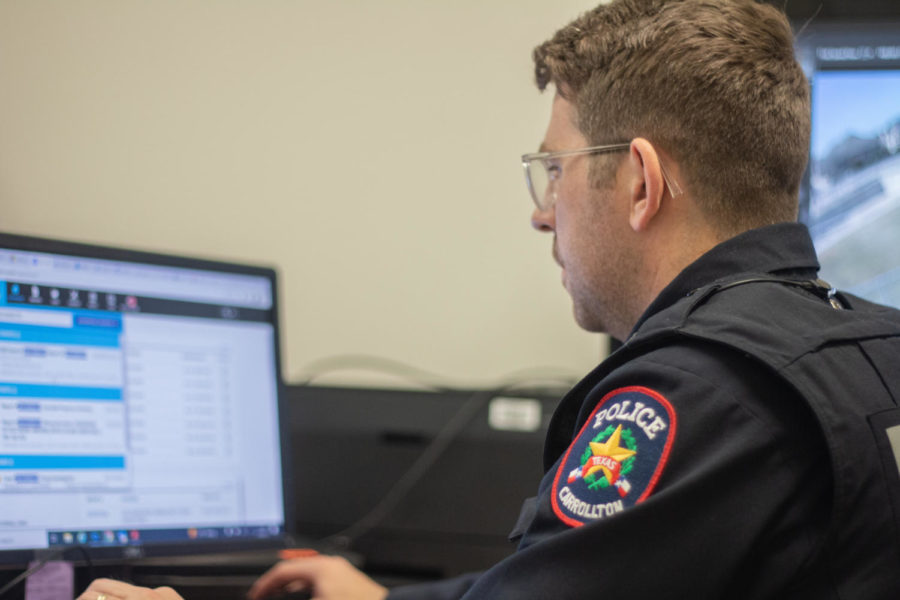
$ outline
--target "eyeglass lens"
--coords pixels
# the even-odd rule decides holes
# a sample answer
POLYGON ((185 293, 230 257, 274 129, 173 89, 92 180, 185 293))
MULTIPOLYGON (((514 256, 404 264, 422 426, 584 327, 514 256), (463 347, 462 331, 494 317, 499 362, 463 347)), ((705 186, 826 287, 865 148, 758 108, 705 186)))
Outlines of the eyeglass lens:
POLYGON ((555 161, 535 159, 528 162, 526 169, 530 191, 533 199, 537 207, 541 210, 546 210, 553 204, 556 198, 556 183, 559 178, 559 167, 555 161))

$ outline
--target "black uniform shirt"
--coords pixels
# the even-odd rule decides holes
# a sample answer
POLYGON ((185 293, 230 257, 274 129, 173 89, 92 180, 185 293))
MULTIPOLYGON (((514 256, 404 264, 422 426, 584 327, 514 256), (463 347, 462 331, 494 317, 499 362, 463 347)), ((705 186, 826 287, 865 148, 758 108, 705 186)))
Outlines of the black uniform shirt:
MULTIPOLYGON (((813 414, 794 390, 744 353, 697 340, 682 339, 652 350, 609 371, 603 364, 566 395, 553 418, 545 450, 545 475, 529 515, 525 513, 518 552, 479 576, 465 596, 466 600, 508 598, 814 598, 821 600, 835 597, 816 559, 829 518, 831 479, 826 446, 813 414)), ((719 245, 685 269, 660 293, 635 328, 705 284, 742 273, 775 275, 815 280, 818 264, 805 226, 781 224, 747 232, 719 245)), ((421 597, 447 597, 437 585, 421 597)), ((759 306, 758 311, 777 311, 779 306, 759 306)))

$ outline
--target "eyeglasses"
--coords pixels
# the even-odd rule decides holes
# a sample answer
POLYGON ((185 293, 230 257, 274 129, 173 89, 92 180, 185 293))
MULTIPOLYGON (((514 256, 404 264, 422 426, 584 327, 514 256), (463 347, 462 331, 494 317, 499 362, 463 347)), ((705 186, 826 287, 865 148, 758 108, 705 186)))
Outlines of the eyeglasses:
MULTIPOLYGON (((521 157, 527 185, 535 205, 540 211, 546 211, 555 204, 557 197, 557 186, 562 176, 562 167, 560 159, 565 157, 588 154, 604 154, 624 151, 630 149, 631 143, 618 143, 618 144, 595 146, 577 149, 526 154, 521 157)), ((663 178, 672 196, 676 197, 682 193, 681 187, 670 177, 660 161, 663 178)))

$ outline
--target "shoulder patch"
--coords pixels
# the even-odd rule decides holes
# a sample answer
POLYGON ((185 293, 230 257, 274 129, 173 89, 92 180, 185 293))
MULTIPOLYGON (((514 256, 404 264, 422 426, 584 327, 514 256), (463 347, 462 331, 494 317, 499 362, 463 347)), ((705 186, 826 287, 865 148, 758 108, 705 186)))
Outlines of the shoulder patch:
POLYGON ((660 394, 645 387, 624 387, 610 392, 600 401, 564 455, 554 479, 551 499, 554 512, 561 521, 573 527, 612 516, 646 499, 653 490, 665 466, 676 431, 676 414, 670 403, 660 394))

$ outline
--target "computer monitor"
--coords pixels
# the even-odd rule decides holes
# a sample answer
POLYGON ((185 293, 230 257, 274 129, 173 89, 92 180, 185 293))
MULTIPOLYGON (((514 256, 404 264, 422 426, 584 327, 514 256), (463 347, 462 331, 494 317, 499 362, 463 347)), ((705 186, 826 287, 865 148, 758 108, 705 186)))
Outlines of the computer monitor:
POLYGON ((81 546, 91 559, 114 559, 280 546, 290 528, 285 479, 277 309, 276 275, 273 269, 4 234, 0 236, 0 565, 22 564, 53 549, 81 546))
POLYGON ((809 225, 820 258, 822 277, 835 286, 874 301, 900 307, 900 104, 900 11, 895 9, 896 18, 865 22, 848 18, 811 23, 803 27, 797 38, 797 55, 812 85, 812 131, 810 163, 801 197, 801 220, 809 225))

